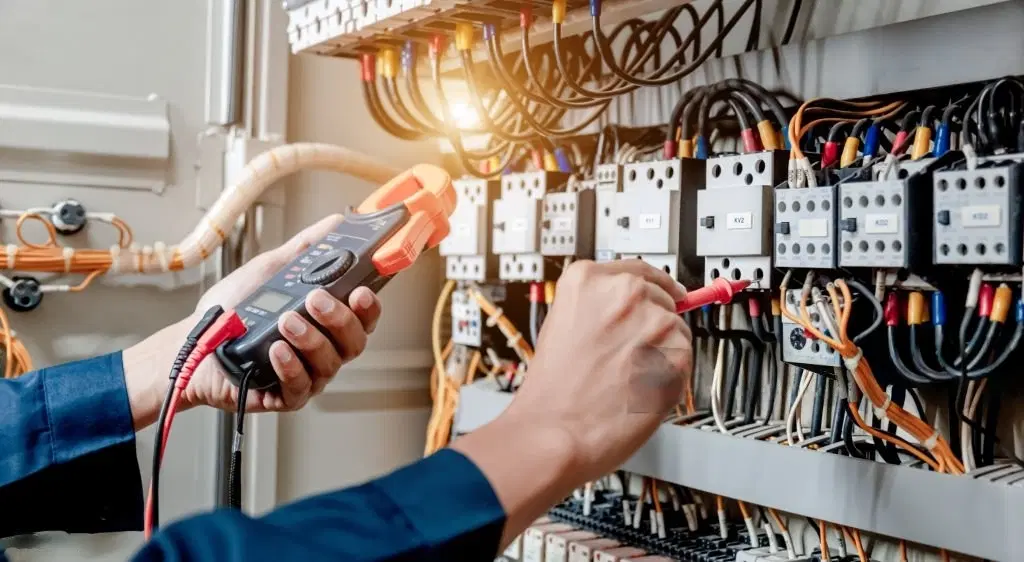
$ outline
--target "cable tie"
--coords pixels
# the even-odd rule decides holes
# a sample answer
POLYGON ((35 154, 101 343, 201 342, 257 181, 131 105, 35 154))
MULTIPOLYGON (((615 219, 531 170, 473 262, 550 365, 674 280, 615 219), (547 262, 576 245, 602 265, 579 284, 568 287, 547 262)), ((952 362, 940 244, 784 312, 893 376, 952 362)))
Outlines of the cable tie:
POLYGON ((165 243, 160 241, 158 241, 153 244, 153 248, 162 271, 166 273, 170 271, 170 261, 167 255, 167 247, 165 243))
POLYGON ((151 259, 153 252, 152 246, 146 245, 142 248, 137 261, 138 265, 138 272, 142 274, 145 270, 145 266, 151 261, 151 259))
POLYGON ((503 311, 500 307, 496 307, 493 313, 489 315, 486 321, 486 325, 489 327, 493 327, 498 324, 498 322, 503 315, 503 311))
POLYGON ((886 395, 886 399, 882 405, 877 407, 872 408, 875 415, 883 425, 887 425, 888 421, 887 412, 888 407, 892 404, 892 399, 890 395, 886 395))
POLYGON ((859 346, 855 355, 851 357, 844 357, 843 360, 846 367, 851 373, 855 373, 863 356, 863 351, 859 346))
POLYGON ((116 217, 115 213, 105 212, 86 212, 85 217, 87 219, 98 220, 102 222, 111 223, 116 217))
POLYGON ((120 255, 122 249, 120 245, 116 244, 111 246, 109 252, 111 256, 112 263, 111 264, 111 270, 114 274, 120 273, 120 255))
POLYGON ((508 347, 513 348, 517 348, 519 343, 523 340, 522 333, 516 333, 512 335, 507 337, 508 343, 508 347))
POLYGON ((939 437, 938 431, 936 431, 924 441, 922 443, 923 446, 930 451, 934 451, 937 445, 939 437))
POLYGON ((64 270, 66 274, 71 272, 72 263, 75 251, 72 247, 65 246, 62 248, 62 252, 64 263, 64 270))
POLYGON ((19 249, 17 245, 13 244, 6 245, 7 265, 7 269, 15 269, 16 261, 16 257, 19 249))

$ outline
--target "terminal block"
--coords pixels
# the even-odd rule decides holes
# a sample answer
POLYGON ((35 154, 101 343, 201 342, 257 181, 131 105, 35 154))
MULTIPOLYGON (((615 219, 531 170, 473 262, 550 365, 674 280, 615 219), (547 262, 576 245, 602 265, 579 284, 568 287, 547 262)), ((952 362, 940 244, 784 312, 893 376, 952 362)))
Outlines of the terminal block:
POLYGON ((934 193, 934 264, 1019 266, 1022 262, 1021 187, 1021 171, 1024 164, 1012 163, 1005 165, 964 170, 936 172, 933 179, 934 193))
POLYGON ((545 256, 571 256, 579 258, 592 258, 594 254, 595 193, 591 188, 574 192, 549 193, 544 197, 543 208, 543 217, 541 223, 541 254, 545 256))
POLYGON ((616 259, 617 255, 614 249, 614 239, 616 228, 616 217, 613 211, 615 203, 615 194, 621 190, 621 177, 622 167, 614 164, 597 165, 593 179, 585 183, 593 186, 595 193, 595 260, 600 261, 610 261, 616 259))
POLYGON ((455 290, 451 296, 451 339, 454 344, 478 347, 483 345, 484 320, 481 308, 466 290, 455 290))
POLYGON ((497 197, 499 184, 480 179, 463 179, 453 182, 457 199, 456 207, 450 218, 450 233, 441 243, 439 249, 440 254, 446 257, 446 278, 456 280, 481 282, 497 277, 497 261, 489 249, 489 235, 491 220, 489 202, 497 197))
MULTIPOLYGON (((816 339, 801 326, 791 322, 783 314, 782 321, 782 333, 780 339, 782 346, 782 358, 785 363, 803 366, 816 367, 835 367, 841 364, 841 356, 827 344, 816 339)), ((801 295, 801 290, 787 290, 784 301, 787 311, 800 318, 799 300, 801 295)), ((814 306, 808 303, 808 309, 811 322, 822 333, 828 332, 814 306)))
POLYGON ((720 276, 735 280, 748 279, 752 281, 750 289, 764 289, 770 287, 772 264, 772 225, 773 187, 786 179, 786 152, 772 151, 714 158, 707 161, 706 172, 706 188, 698 193, 696 225, 696 254, 705 257, 705 283, 720 276))
POLYGON ((837 264, 838 249, 836 244, 837 188, 833 186, 815 188, 775 190, 775 239, 774 258, 776 266, 789 268, 834 269, 837 264))

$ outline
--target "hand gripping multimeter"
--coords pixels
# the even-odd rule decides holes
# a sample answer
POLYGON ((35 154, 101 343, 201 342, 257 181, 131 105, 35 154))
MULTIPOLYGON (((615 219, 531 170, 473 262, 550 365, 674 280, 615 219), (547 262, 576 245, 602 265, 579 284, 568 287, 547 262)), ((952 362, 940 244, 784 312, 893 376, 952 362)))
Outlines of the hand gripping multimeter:
POLYGON ((246 325, 247 331, 241 338, 228 342, 217 350, 217 355, 232 381, 238 386, 243 375, 248 375, 247 386, 251 389, 269 389, 279 384, 269 359, 270 345, 284 338, 277 328, 279 315, 294 310, 317 327, 304 305, 307 294, 321 287, 346 304, 350 292, 363 285, 376 292, 382 288, 392 276, 412 265, 423 250, 437 246, 449 231, 448 219, 455 207, 455 195, 450 176, 442 168, 423 164, 406 171, 378 189, 322 239, 308 248, 234 309, 246 325))

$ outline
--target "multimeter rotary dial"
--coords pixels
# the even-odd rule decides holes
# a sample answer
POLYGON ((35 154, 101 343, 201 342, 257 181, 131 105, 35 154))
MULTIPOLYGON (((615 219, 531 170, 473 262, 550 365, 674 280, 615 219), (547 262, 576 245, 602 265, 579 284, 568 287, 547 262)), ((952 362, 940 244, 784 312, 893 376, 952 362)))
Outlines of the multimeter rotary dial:
POLYGON ((300 275, 300 281, 305 284, 314 285, 327 285, 339 279, 348 271, 355 261, 355 256, 350 250, 340 249, 322 255, 304 268, 300 275))

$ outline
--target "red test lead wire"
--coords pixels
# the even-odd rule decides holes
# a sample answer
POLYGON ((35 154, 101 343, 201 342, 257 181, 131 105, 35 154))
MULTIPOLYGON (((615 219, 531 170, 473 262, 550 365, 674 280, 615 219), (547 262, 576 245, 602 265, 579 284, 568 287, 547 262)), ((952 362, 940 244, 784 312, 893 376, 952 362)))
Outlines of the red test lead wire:
MULTIPOLYGON (((214 353, 217 348, 224 343, 238 338, 245 334, 246 326, 239 316, 233 311, 225 311, 199 339, 195 348, 189 355, 176 379, 172 397, 168 407, 167 415, 159 445, 161 449, 160 457, 162 460, 169 437, 173 422, 182 394, 188 385, 197 367, 205 358, 214 353)), ((147 540, 151 537, 154 530, 154 523, 152 509, 153 496, 160 492, 150 486, 146 507, 144 522, 145 536, 147 540)))
POLYGON ((730 281, 720 277, 716 279, 709 285, 686 294, 685 298, 676 302, 676 313, 681 314, 711 304, 724 304, 729 303, 737 292, 741 291, 751 284, 750 280, 730 281))

